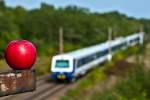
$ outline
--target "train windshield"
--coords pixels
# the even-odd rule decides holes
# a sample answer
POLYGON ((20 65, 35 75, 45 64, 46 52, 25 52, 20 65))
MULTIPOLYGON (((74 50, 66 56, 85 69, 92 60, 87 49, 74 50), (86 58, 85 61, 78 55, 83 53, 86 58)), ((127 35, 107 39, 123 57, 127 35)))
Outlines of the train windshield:
POLYGON ((68 68, 69 66, 69 61, 67 60, 57 60, 56 63, 55 67, 58 68, 68 68))

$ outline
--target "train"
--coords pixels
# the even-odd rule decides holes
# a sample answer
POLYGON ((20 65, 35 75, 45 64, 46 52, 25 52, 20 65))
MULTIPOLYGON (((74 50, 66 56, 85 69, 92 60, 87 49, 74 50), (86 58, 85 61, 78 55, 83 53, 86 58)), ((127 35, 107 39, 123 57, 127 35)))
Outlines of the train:
POLYGON ((52 57, 52 62, 50 72, 51 70, 51 76, 50 74, 51 79, 56 80, 68 80, 72 82, 74 82, 77 78, 78 77, 82 75, 85 75, 86 73, 97 65, 102 63, 108 60, 111 60, 113 55, 118 51, 121 50, 129 48, 127 47, 132 47, 138 44, 143 44, 144 33, 142 32, 138 32, 140 33, 135 33, 131 35, 124 37, 120 37, 113 40, 109 40, 103 43, 102 43, 92 46, 74 51, 62 54, 57 55, 52 57))

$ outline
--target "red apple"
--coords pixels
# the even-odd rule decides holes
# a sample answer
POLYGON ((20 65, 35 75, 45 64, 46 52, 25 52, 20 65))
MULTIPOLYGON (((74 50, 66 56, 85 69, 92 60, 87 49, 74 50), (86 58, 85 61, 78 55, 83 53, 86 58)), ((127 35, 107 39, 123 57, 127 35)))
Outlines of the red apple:
POLYGON ((21 70, 30 69, 35 62, 36 58, 36 49, 34 45, 30 42, 26 40, 15 40, 13 41, 12 41, 8 44, 6 49, 5 52, 5 59, 9 66, 14 69, 17 70, 21 70))

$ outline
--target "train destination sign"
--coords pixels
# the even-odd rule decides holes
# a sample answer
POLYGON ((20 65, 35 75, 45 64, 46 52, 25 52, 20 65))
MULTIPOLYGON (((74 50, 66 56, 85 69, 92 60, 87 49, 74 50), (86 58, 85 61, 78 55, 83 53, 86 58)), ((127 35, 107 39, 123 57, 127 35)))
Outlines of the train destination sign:
POLYGON ((35 70, 10 70, 12 71, 4 72, 0 73, 0 97, 3 96, 14 94, 22 93, 27 92, 34 91, 36 87, 35 72, 35 70))

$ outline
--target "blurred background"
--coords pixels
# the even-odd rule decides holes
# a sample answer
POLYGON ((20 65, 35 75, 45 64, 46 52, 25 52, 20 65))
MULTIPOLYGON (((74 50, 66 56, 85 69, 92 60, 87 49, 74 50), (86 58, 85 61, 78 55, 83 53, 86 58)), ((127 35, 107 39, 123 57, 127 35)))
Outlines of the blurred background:
MULTIPOLYGON (((133 33, 138 32, 142 29, 145 33, 145 41, 144 46, 132 48, 126 52, 121 52, 115 56, 114 61, 113 61, 101 66, 107 66, 106 70, 107 69, 111 68, 119 61, 127 58, 133 65, 131 66, 136 66, 135 69, 129 70, 126 79, 125 83, 124 80, 113 87, 115 88, 104 92, 100 95, 98 90, 96 89, 98 86, 94 84, 100 83, 95 80, 102 80, 107 72, 103 71, 103 68, 99 70, 95 70, 86 76, 88 78, 81 82, 77 88, 71 90, 67 93, 65 97, 62 97, 63 100, 70 100, 71 98, 75 100, 80 99, 79 97, 84 96, 84 91, 87 91, 86 97, 81 99, 105 100, 150 100, 150 91, 149 70, 146 75, 144 68, 148 69, 149 63, 149 56, 148 52, 150 51, 149 41, 150 33, 150 10, 149 6, 150 2, 149 0, 140 0, 142 1, 134 0, 127 0, 123 1, 113 0, 106 1, 108 0, 4 0, 0 0, 0 70, 6 70, 10 68, 7 65, 4 60, 4 51, 6 47, 8 42, 15 39, 25 39, 30 41, 35 44, 38 51, 38 56, 35 66, 34 64, 38 76, 44 75, 50 73, 50 69, 51 57, 59 53, 59 30, 63 28, 64 52, 68 52, 74 50, 97 44, 108 40, 108 28, 112 28, 113 32, 112 34, 112 38, 122 36, 126 36, 133 33), (93 93, 89 92, 93 87, 93 93), (127 77, 128 75, 131 79, 127 77)), ((117 70, 119 74, 120 67, 117 70)), ((129 65, 125 63, 125 66, 129 66, 129 65)))

